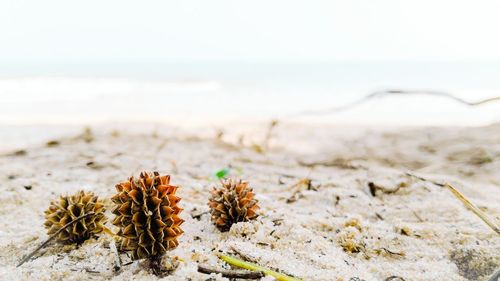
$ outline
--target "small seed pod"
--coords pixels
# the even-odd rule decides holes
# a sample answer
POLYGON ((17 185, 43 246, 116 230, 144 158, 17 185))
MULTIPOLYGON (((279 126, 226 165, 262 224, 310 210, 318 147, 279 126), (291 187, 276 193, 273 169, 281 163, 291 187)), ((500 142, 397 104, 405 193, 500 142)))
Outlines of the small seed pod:
POLYGON ((183 232, 180 226, 184 221, 178 216, 182 209, 177 205, 180 200, 175 194, 178 187, 169 184, 170 180, 170 176, 161 176, 156 172, 152 173, 142 172, 139 178, 130 177, 128 181, 116 185, 117 194, 112 197, 112 201, 118 206, 112 211, 116 216, 112 223, 120 228, 117 235, 121 237, 121 249, 132 253, 132 260, 147 258, 151 260, 156 260, 162 256, 167 250, 171 250, 178 246, 178 238, 183 232))
POLYGON ((208 204, 211 210, 211 219, 219 230, 223 232, 228 231, 234 223, 248 221, 257 218, 258 202, 254 197, 253 189, 248 186, 248 182, 240 180, 224 179, 226 180, 221 181, 223 187, 215 188, 211 191, 211 197, 208 204))
POLYGON ((81 243, 90 238, 103 231, 103 225, 106 220, 104 213, 105 210, 103 202, 91 192, 79 191, 72 196, 60 196, 58 200, 51 202, 49 207, 45 212, 45 216, 46 220, 44 224, 47 229, 49 235, 54 234, 67 224, 79 217, 93 212, 94 214, 76 221, 67 227, 57 235, 56 240, 67 243, 81 243))

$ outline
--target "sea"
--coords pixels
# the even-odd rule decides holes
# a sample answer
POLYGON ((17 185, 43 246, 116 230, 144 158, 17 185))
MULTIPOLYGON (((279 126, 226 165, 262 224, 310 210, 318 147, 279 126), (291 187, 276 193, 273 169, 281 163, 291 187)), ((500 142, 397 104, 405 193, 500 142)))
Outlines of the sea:
POLYGON ((479 126, 500 122, 500 101, 488 103, 478 106, 469 106, 444 96, 431 96, 417 93, 409 95, 382 95, 366 100, 362 98, 375 92, 387 90, 440 91, 471 102, 500 95, 500 62, 396 62, 392 61, 300 62, 193 62, 171 63, 150 61, 133 63, 75 63, 59 64, 41 63, 0 65, 0 125, 67 124, 89 124, 103 122, 163 122, 181 126, 191 124, 216 124, 227 121, 264 120, 274 119, 301 122, 320 122, 347 125, 390 126, 479 126), (342 111, 334 110, 353 103, 357 104, 342 111))

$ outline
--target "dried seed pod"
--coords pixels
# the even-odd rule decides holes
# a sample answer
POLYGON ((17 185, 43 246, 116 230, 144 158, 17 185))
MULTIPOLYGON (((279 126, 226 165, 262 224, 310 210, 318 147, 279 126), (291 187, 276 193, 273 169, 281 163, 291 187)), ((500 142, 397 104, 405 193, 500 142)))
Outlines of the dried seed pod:
POLYGON ((121 238, 121 250, 130 251, 134 260, 145 258, 155 259, 162 256, 166 251, 177 247, 178 243, 177 239, 183 232, 180 226, 184 221, 178 216, 182 209, 177 205, 180 200, 175 194, 177 187, 169 184, 170 176, 161 176, 156 172, 152 173, 142 172, 139 178, 130 177, 128 181, 116 185, 117 194, 112 197, 112 201, 118 206, 112 211, 116 216, 112 223, 120 228, 118 234, 121 238))
POLYGON ((211 210, 211 218, 219 230, 223 232, 228 231, 234 223, 247 221, 255 219, 258 216, 256 212, 259 208, 252 189, 248 186, 248 182, 240 180, 224 179, 226 180, 221 181, 223 187, 215 188, 211 191, 211 197, 208 204, 211 210))
POLYGON ((79 191, 72 196, 60 196, 58 200, 51 202, 49 207, 45 212, 45 216, 46 220, 44 224, 48 230, 48 234, 51 235, 55 233, 65 225, 69 223, 73 220, 83 215, 93 212, 94 214, 75 222, 57 235, 56 239, 62 242, 71 243, 80 243, 103 231, 106 218, 104 214, 105 209, 102 201, 91 192, 79 191))

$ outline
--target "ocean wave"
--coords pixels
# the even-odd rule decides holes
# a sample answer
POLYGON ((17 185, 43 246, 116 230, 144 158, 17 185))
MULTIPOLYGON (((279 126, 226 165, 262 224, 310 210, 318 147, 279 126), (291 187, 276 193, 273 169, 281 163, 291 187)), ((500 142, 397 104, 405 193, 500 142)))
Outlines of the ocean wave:
POLYGON ((1 103, 45 102, 73 101, 75 102, 97 98, 102 98, 106 96, 126 95, 141 93, 145 94, 200 93, 210 93, 216 91, 222 86, 220 82, 207 80, 205 81, 200 80, 160 81, 148 81, 118 78, 86 78, 64 77, 25 77, 21 78, 6 78, 0 79, 0 91, 2 95, 1 103))

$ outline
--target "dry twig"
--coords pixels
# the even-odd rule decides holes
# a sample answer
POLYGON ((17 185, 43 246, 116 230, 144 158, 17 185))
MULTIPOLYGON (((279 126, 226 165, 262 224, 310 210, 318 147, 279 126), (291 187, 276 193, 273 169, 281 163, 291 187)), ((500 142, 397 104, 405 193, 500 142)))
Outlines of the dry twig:
POLYGON ((496 101, 500 101, 500 96, 493 97, 480 100, 473 102, 465 100, 449 93, 439 91, 429 90, 410 90, 392 89, 387 90, 376 91, 348 104, 344 105, 321 110, 309 110, 296 113, 290 116, 291 117, 306 115, 321 115, 340 112, 350 109, 359 105, 365 103, 370 100, 378 97, 400 95, 413 95, 417 94, 434 96, 438 96, 450 99, 462 104, 469 106, 476 106, 496 101))
POLYGON ((301 178, 294 184, 289 187, 289 189, 295 189, 294 193, 288 198, 286 199, 286 203, 292 203, 297 201, 302 195, 303 186, 307 188, 307 190, 312 190, 317 191, 317 187, 313 186, 312 183, 312 179, 308 178, 301 178))
POLYGON ((445 182, 444 186, 448 188, 464 205, 481 219, 493 230, 498 234, 500 235, 500 227, 492 220, 480 209, 454 187, 450 184, 445 182))
POLYGON ((272 136, 272 133, 274 129, 278 124, 278 120, 271 120, 270 125, 269 123, 268 129, 265 136, 262 147, 266 150, 269 148, 269 143, 272 136))
POLYGON ((233 251, 242 258, 246 261, 255 263, 258 261, 255 258, 251 257, 248 255, 243 253, 239 250, 233 245, 230 246, 230 247, 232 251, 233 251))
POLYGON ((466 197, 454 187, 450 184, 446 182, 442 183, 436 182, 413 174, 409 172, 405 173, 420 180, 430 182, 436 185, 441 187, 445 187, 452 192, 453 195, 457 198, 470 210, 491 228, 495 232, 500 235, 500 227, 492 220, 480 209, 474 204, 466 197))
POLYGON ((18 267, 25 263, 27 261, 32 257, 40 250, 43 248, 50 242, 61 232, 74 223, 78 221, 87 217, 95 214, 94 212, 90 212, 90 213, 85 214, 74 219, 65 225, 52 235, 46 240, 38 247, 24 258, 23 258, 17 266, 18 267))
POLYGON ((101 272, 87 267, 83 267, 85 268, 77 269, 79 268, 75 268, 69 269, 72 271, 84 271, 88 273, 99 274, 101 274, 101 272))
POLYGON ((337 158, 325 161, 305 162, 307 161, 298 160, 298 164, 302 166, 309 167, 313 168, 313 167, 317 166, 332 167, 336 167, 344 169, 364 169, 366 168, 361 165, 356 165, 351 162, 354 160, 363 160, 361 159, 352 159, 337 158))
POLYGON ((265 276, 263 272, 259 271, 242 271, 224 270, 220 270, 207 267, 200 265, 198 265, 198 272, 202 273, 209 274, 213 273, 222 275, 222 277, 229 278, 251 279, 260 279, 265 276))

